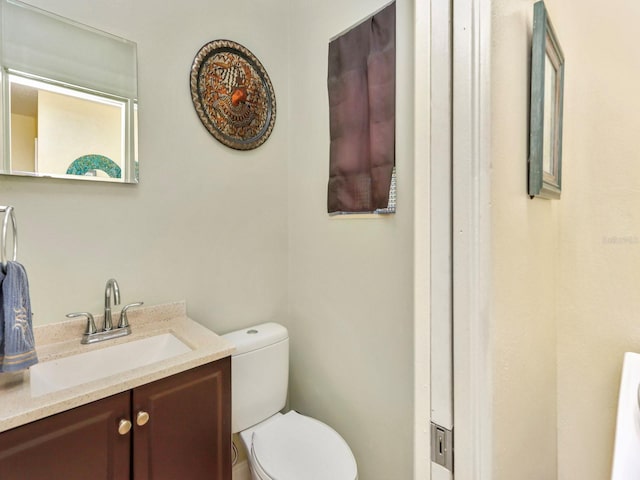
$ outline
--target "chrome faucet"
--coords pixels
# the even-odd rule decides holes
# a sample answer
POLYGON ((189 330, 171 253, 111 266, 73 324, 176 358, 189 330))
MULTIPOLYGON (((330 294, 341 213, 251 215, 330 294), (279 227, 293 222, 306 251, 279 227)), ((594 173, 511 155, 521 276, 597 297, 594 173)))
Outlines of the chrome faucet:
POLYGON ((82 338, 81 343, 85 344, 98 342, 131 334, 131 328, 128 321, 127 312, 130 308, 143 305, 143 302, 132 303, 125 306, 120 313, 120 320, 117 328, 113 329, 113 324, 111 308, 111 299, 113 294, 113 305, 120 305, 120 291, 119 286, 116 280, 112 278, 107 281, 105 288, 105 298, 104 321, 103 327, 99 332, 96 328, 93 316, 90 312, 78 312, 67 314, 67 317, 72 318, 83 316, 87 318, 87 326, 82 338))
POLYGON ((113 329, 111 309, 111 293, 113 292, 114 301, 114 305, 120 305, 120 299, 119 286, 117 282, 113 277, 107 281, 105 289, 105 301, 104 318, 104 322, 103 331, 109 331, 113 329))

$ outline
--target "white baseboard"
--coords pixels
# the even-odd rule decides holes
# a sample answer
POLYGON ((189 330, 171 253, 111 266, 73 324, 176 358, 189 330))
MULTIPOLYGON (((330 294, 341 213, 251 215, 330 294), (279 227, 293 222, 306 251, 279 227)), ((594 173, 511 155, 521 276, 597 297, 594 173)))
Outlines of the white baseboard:
POLYGON ((249 461, 245 460, 240 462, 233 467, 232 474, 232 480, 251 480, 251 475, 248 463, 249 461))

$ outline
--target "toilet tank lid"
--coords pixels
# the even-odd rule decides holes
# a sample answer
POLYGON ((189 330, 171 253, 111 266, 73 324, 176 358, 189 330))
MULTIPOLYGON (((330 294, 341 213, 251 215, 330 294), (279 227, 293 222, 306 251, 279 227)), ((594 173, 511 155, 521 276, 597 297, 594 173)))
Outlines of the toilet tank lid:
POLYGON ((235 345, 236 349, 232 356, 239 355, 275 344, 288 339, 288 333, 286 328, 279 324, 273 322, 269 322, 224 334, 223 337, 235 345))

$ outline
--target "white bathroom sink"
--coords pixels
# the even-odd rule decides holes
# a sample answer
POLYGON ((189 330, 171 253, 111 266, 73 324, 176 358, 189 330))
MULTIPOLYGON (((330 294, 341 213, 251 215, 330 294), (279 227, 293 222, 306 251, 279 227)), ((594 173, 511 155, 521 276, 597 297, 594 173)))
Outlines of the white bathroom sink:
POLYGON ((30 369, 30 378, 31 396, 36 397, 139 368, 191 351, 193 350, 171 333, 167 333, 74 355, 34 365, 30 369))

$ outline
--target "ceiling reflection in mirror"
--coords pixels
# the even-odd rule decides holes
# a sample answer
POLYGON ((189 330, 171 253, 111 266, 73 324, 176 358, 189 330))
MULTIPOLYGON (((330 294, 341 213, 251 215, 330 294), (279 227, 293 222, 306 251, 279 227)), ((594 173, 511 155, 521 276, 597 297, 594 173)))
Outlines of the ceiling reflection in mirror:
POLYGON ((135 43, 71 21, 14 0, 1 0, 2 28, 2 158, 0 162, 0 174, 128 183, 138 183, 139 175, 137 156, 137 64, 135 43))

